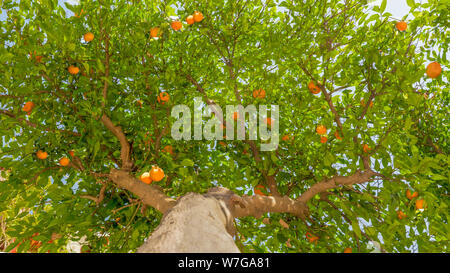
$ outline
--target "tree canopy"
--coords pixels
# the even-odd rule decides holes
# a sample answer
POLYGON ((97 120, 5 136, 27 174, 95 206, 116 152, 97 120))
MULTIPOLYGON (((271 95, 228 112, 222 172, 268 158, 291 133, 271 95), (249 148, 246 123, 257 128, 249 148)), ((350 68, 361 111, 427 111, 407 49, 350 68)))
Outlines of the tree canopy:
POLYGON ((225 187, 239 195, 256 196, 249 204, 255 211, 242 211, 236 219, 236 243, 242 252, 345 252, 370 252, 372 243, 377 241, 385 252, 447 252, 449 239, 449 93, 448 80, 449 10, 446 1, 431 0, 423 4, 407 1, 411 9, 408 18, 394 18, 385 10, 386 0, 376 7, 360 0, 210 1, 137 0, 131 1, 99 0, 73 5, 52 0, 26 1, 3 0, 0 27, 0 131, 2 138, 0 153, 0 218, 5 225, 0 236, 5 251, 63 252, 68 241, 85 237, 89 244, 82 251, 103 252, 134 252, 159 224, 162 215, 178 198, 190 192, 204 193, 215 185, 225 187), (173 140, 169 130, 176 119, 171 116, 171 107, 184 104, 192 110, 195 97, 202 97, 204 104, 231 105, 279 105, 279 144, 275 151, 260 151, 261 140, 173 140), (148 185, 138 179, 153 166, 161 167, 165 177, 148 185), (434 61, 443 71, 431 78, 426 67, 434 61), (406 22, 406 29, 401 31, 396 23, 406 22), (268 208, 273 199, 278 207, 268 208), (318 125, 324 126, 325 132, 319 133, 318 125))

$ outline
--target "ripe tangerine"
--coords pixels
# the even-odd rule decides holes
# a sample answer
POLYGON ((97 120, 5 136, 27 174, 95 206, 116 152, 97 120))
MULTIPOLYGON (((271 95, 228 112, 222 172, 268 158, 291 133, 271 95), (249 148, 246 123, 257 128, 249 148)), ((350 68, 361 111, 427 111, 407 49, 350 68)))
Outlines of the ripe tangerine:
POLYGON ((396 28, 400 31, 405 31, 407 28, 407 23, 403 21, 398 22, 396 24, 396 28))
POLYGON ((140 176, 140 180, 146 184, 151 184, 153 181, 151 177, 149 172, 145 172, 140 176))
POLYGON ((59 164, 62 166, 67 166, 69 164, 70 160, 68 158, 64 157, 60 159, 59 164))
POLYGON ((204 17, 202 13, 198 11, 195 11, 193 15, 195 22, 199 22, 202 21, 204 17))
POLYGON ((316 132, 320 135, 325 135, 327 131, 327 128, 323 125, 318 125, 316 128, 316 132))
POLYGON ((429 64, 426 69, 426 75, 427 73, 428 77, 433 78, 433 79, 438 77, 441 74, 442 70, 441 66, 440 64, 436 62, 433 62, 429 64))
POLYGON ((42 160, 47 158, 48 154, 48 153, 41 150, 39 150, 36 154, 36 155, 39 159, 43 159, 42 160))
POLYGON ((320 93, 321 90, 320 89, 313 81, 310 81, 308 84, 308 88, 312 94, 316 94, 320 93))
POLYGON ((186 19, 186 22, 190 25, 194 24, 195 20, 193 15, 189 15, 186 19))
POLYGON ((93 40, 94 38, 94 34, 90 32, 86 32, 88 33, 84 34, 84 40, 87 42, 89 42, 93 40))
POLYGON ((176 31, 180 30, 182 27, 182 23, 179 21, 175 21, 171 22, 171 28, 176 31))
POLYGON ((163 179, 165 175, 164 176, 164 172, 160 167, 154 166, 153 166, 150 172, 150 175, 152 180, 157 182, 162 180, 163 179))
POLYGON ((72 65, 68 67, 68 72, 73 75, 75 75, 79 73, 80 69, 77 67, 73 65, 72 65))

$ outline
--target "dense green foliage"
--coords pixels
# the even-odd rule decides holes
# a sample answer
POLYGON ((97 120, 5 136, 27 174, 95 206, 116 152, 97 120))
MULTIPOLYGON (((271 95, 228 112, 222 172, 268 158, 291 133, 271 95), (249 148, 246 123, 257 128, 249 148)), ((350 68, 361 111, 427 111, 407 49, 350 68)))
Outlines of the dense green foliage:
MULTIPOLYGON (((162 214, 152 208, 144 208, 136 196, 118 188, 101 175, 120 165, 120 142, 99 120, 103 112, 123 129, 132 146, 133 174, 137 177, 157 163, 167 175, 158 184, 166 194, 175 198, 192 191, 201 193, 218 184, 241 194, 253 195, 253 186, 266 183, 262 172, 275 177, 279 192, 295 198, 314 184, 328 177, 349 175, 363 167, 363 144, 370 145, 370 168, 384 176, 368 183, 330 190, 327 203, 318 195, 308 203, 312 215, 304 221, 288 214, 265 215, 271 223, 250 217, 237 220, 238 246, 247 252, 341 252, 348 246, 355 252, 369 252, 369 240, 379 241, 384 250, 390 252, 447 252, 449 240, 449 116, 448 59, 449 31, 448 1, 430 0, 423 6, 408 0, 411 16, 406 32, 399 32, 394 25, 403 18, 393 18, 384 11, 386 1, 371 11, 368 5, 358 0, 212 1, 112 1, 82 1, 80 5, 58 5, 57 0, 17 1, 3 0, 0 28, 0 131, 2 138, 0 165, 5 181, 0 182, 0 214, 6 222, 6 228, 0 239, 9 243, 6 252, 38 231, 33 240, 47 242, 54 233, 63 235, 51 244, 43 244, 38 252, 64 252, 67 241, 86 236, 92 252, 133 252, 159 223, 162 214), (258 153, 262 161, 256 161, 247 142, 241 141, 191 141, 174 141, 167 130, 174 121, 170 116, 171 107, 178 104, 193 106, 193 97, 204 97, 198 86, 219 105, 275 104, 280 106, 280 135, 290 135, 294 140, 282 141, 276 151, 258 153), (72 149, 84 168, 61 167, 58 163, 72 149), (440 63, 444 72, 437 78, 431 79, 425 75, 426 65, 433 61, 440 63), (313 96, 306 85, 312 80, 324 83, 329 99, 322 93, 313 96), (183 20, 198 9, 206 18, 190 26, 183 20), (322 144, 315 130, 318 123, 328 127, 328 141, 322 144), (81 195, 98 196, 103 182, 106 186, 105 197, 99 205, 81 195), (178 16, 183 25, 181 32, 170 29, 171 16, 178 16), (170 93, 170 101, 163 105, 157 102, 157 95, 163 91, 170 93), (159 26, 163 35, 158 39, 150 38, 150 29, 159 26), (254 99, 251 92, 263 88, 267 94, 264 99, 254 99), (21 110, 27 100, 36 104, 30 115, 21 110), (424 210, 415 210, 416 199, 425 199, 427 206, 424 210), (85 32, 92 32, 96 37, 89 44, 82 39, 85 32), (409 200, 404 193, 408 189, 419 192, 419 196, 409 200), (78 75, 70 75, 67 69, 71 64, 81 69, 78 75), (312 244, 305 236, 307 231, 321 238, 312 244), (46 151, 49 157, 42 161, 35 156, 38 150, 46 151), (173 155, 160 150, 167 145, 173 146, 173 155), (397 210, 403 211, 408 217, 399 220, 397 210), (288 229, 281 227, 279 218, 290 224, 288 229), (337 130, 343 139, 339 140, 333 135, 337 130), (373 101, 373 108, 361 101, 373 101)), ((28 251, 32 243, 28 240, 16 250, 20 252, 28 251)))

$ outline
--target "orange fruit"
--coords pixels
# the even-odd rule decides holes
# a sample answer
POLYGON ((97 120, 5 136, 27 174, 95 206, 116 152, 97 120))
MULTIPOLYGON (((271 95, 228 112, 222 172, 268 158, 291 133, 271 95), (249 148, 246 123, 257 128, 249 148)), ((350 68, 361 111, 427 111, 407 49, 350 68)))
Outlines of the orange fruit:
POLYGON ((411 191, 408 189, 406 192, 406 197, 410 200, 411 200, 416 197, 418 196, 418 192, 415 192, 411 194, 411 191))
POLYGON ((421 200, 417 200, 416 203, 416 209, 423 209, 424 207, 424 199, 419 199, 421 200))
POLYGON ((80 70, 78 67, 72 65, 68 67, 68 72, 73 75, 78 74, 80 70))
POLYGON ((323 125, 318 125, 316 128, 316 132, 320 135, 325 135, 327 131, 327 128, 323 125))
POLYGON ((321 136, 321 143, 326 143, 327 141, 327 137, 325 136, 321 136))
POLYGON ((316 241, 320 238, 317 236, 315 236, 309 232, 307 232, 306 235, 307 238, 311 243, 316 241))
POLYGON ((203 20, 204 17, 202 13, 198 11, 195 11, 193 15, 194 19, 195 22, 199 22, 203 20))
POLYGON ((273 124, 274 120, 275 119, 270 118, 266 118, 265 121, 265 123, 269 126, 271 126, 273 124))
POLYGON ((363 151, 366 153, 370 152, 371 148, 366 144, 364 144, 363 147, 363 151))
POLYGON ((226 147, 226 143, 225 143, 222 141, 221 141, 218 143, 224 147, 226 147))
POLYGON ((182 27, 182 23, 179 21, 175 21, 171 22, 171 28, 176 31, 180 30, 182 27))
POLYGON ((334 134, 334 135, 338 140, 342 140, 342 136, 341 138, 339 134, 337 130, 334 134))
POLYGON ((407 23, 403 21, 399 22, 396 23, 396 28, 400 31, 405 31, 407 28, 407 23))
POLYGON ((152 38, 159 37, 160 37, 160 29, 159 27, 155 27, 150 30, 150 35, 152 38))
POLYGON ((238 112, 234 112, 233 115, 233 119, 236 121, 239 117, 239 113, 238 112))
POLYGON ((313 81, 310 81, 308 84, 308 88, 312 94, 316 94, 320 93, 321 90, 320 89, 313 81))
POLYGON ((263 99, 266 95, 266 91, 263 89, 257 89, 253 91, 253 97, 255 98, 259 98, 263 99))
POLYGON ((150 172, 150 175, 152 180, 157 182, 162 180, 163 179, 165 175, 164 176, 164 172, 161 168, 154 166, 153 166, 150 172))
MULTIPOLYGON (((363 98, 361 101, 362 102, 360 102, 363 107, 365 106, 365 102, 363 98)), ((373 107, 373 101, 371 101, 369 105, 369 107, 373 107)))
POLYGON ((401 220, 407 217, 407 215, 401 211, 397 211, 397 215, 399 220, 401 220))
POLYGON ((140 180, 146 184, 151 184, 153 181, 151 177, 149 172, 145 172, 140 176, 140 180))
POLYGON ((79 14, 75 13, 75 17, 79 18, 81 15, 84 15, 82 14, 86 12, 82 9, 81 10, 79 14))
POLYGON ((36 154, 36 155, 39 159, 43 159, 42 160, 47 158, 48 155, 47 152, 45 152, 41 150, 39 150, 36 154))
POLYGON ((67 166, 69 164, 70 160, 68 158, 64 157, 60 159, 59 164, 62 166, 67 166))
POLYGON ((164 104, 164 103, 169 101, 170 97, 170 95, 166 92, 161 92, 158 96, 157 98, 158 102, 164 104))
POLYGON ((258 185, 254 187, 254 194, 257 195, 265 196, 266 195, 262 190, 266 191, 265 190, 265 187, 262 185, 258 185))
POLYGON ((70 151, 69 152, 70 156, 73 157, 75 156, 74 151, 72 150, 70 151))
POLYGON ((431 78, 436 78, 441 74, 442 70, 441 66, 440 64, 436 62, 433 62, 429 64, 426 69, 426 74, 431 78))
POLYGON ((30 102, 26 102, 22 109, 22 111, 24 111, 28 113, 28 114, 31 113, 31 112, 35 105, 33 102, 29 101, 30 102))
POLYGON ((288 135, 284 135, 282 138, 283 141, 287 141, 290 140, 290 136, 288 135))
POLYGON ((173 155, 173 149, 171 145, 168 145, 164 147, 163 150, 163 151, 172 155, 173 155))
POLYGON ((345 248, 344 251, 344 253, 352 253, 352 248, 345 248))
POLYGON ((93 40, 94 38, 94 34, 90 32, 86 32, 88 33, 84 34, 84 40, 87 42, 89 42, 93 40))
POLYGON ((136 103, 136 105, 142 107, 143 103, 141 100, 137 100, 136 103))
POLYGON ((186 19, 186 22, 190 25, 194 24, 195 20, 194 21, 194 16, 193 15, 189 15, 186 19))
POLYGON ((39 63, 42 61, 43 56, 37 55, 35 50, 32 54, 32 52, 29 53, 29 58, 32 59, 33 59, 33 54, 35 57, 35 61, 39 63))

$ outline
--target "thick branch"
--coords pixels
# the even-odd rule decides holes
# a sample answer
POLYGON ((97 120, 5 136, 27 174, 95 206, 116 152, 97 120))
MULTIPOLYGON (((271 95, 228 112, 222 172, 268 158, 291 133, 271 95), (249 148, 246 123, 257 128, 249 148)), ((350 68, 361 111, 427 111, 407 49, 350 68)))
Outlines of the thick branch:
POLYGON ((157 187, 152 185, 148 185, 140 181, 131 175, 127 172, 122 170, 112 169, 110 175, 110 179, 119 187, 127 190, 138 196, 142 200, 143 204, 153 207, 163 213, 164 213, 175 205, 176 201, 166 195, 157 187))
POLYGON ((308 213, 308 209, 305 203, 301 201, 291 199, 287 196, 263 196, 256 195, 252 196, 246 196, 235 198, 234 205, 231 210, 234 217, 238 218, 241 217, 252 216, 257 218, 261 217, 265 213, 290 213, 301 218, 305 218, 308 213))

